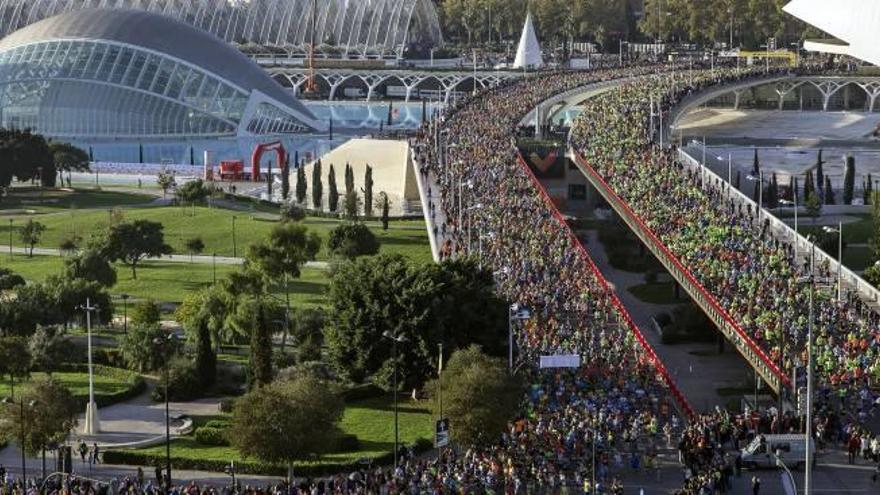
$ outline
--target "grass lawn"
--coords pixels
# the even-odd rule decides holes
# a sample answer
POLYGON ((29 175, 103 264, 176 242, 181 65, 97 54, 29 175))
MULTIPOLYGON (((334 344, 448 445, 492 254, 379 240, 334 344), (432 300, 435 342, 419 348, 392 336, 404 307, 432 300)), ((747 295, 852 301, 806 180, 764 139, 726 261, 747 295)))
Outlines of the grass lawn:
POLYGON ((683 302, 683 299, 674 297, 674 282, 667 281, 663 282, 647 283, 631 287, 627 290, 640 300, 647 303, 668 305, 671 304, 679 304, 683 302))
MULTIPOLYGON (((130 207, 123 210, 123 217, 127 220, 145 219, 163 223, 166 241, 176 253, 188 254, 184 247, 186 240, 199 236, 205 244, 204 253, 215 253, 222 256, 243 256, 250 244, 262 240, 277 222, 262 215, 219 208, 162 206, 158 207, 130 207), (233 217, 235 220, 235 246, 232 233, 233 217)), ((11 228, 15 231, 12 241, 15 245, 22 245, 16 231, 30 218, 45 224, 47 228, 38 247, 57 248, 63 240, 77 236, 85 239, 109 225, 111 207, 117 203, 110 203, 110 198, 117 197, 131 202, 141 196, 107 192, 100 195, 100 199, 110 204, 95 204, 93 209, 71 208, 59 208, 60 202, 52 209, 40 210, 38 216, 17 211, 5 217, 0 209, 0 242, 8 242, 10 225, 8 220, 14 220, 11 228)), ((379 239, 382 253, 398 253, 420 262, 429 262, 431 257, 427 233, 423 221, 402 220, 391 222, 387 231, 383 231, 379 222, 366 222, 379 239)), ((322 238, 323 246, 317 257, 325 261, 329 256, 326 244, 330 231, 343 221, 336 219, 309 217, 302 222, 322 238)), ((101 203, 93 195, 82 193, 96 203, 101 203)))
MULTIPOLYGON (((117 264, 118 283, 110 290, 112 294, 128 294, 137 299, 154 299, 160 302, 181 303, 186 295, 208 285, 213 282, 213 266, 209 264, 193 264, 156 260, 144 262, 138 269, 138 276, 136 280, 132 278, 130 269, 124 265, 117 264)), ((329 283, 329 275, 326 270, 318 268, 304 268, 300 279, 294 281, 291 294, 293 305, 300 308, 322 306, 327 304, 325 293, 326 287, 329 283)), ((48 275, 60 273, 63 258, 59 256, 36 256, 29 258, 22 254, 14 256, 11 262, 7 255, 0 255, 0 266, 7 267, 20 274, 27 280, 39 281, 45 279, 48 275)), ((239 267, 233 265, 221 265, 216 266, 218 281, 239 267)))
POLYGON ((150 195, 92 189, 77 189, 73 191, 43 189, 35 187, 13 187, 11 194, 0 201, 0 215, 3 215, 4 210, 31 210, 41 213, 61 212, 79 209, 102 208, 147 204, 154 200, 155 196, 150 195))
MULTIPOLYGON (((340 426, 344 433, 356 435, 359 441, 359 447, 357 451, 326 454, 314 462, 298 464, 302 465, 327 464, 353 462, 365 457, 373 458, 392 452, 394 438, 393 427, 393 409, 390 398, 382 397, 357 401, 347 405, 340 426)), ((197 442, 192 434, 171 441, 171 458, 195 459, 205 461, 219 461, 228 463, 231 459, 240 460, 242 456, 231 446, 207 446, 197 442)), ((401 441, 409 445, 421 438, 430 440, 433 436, 433 419, 427 405, 411 405, 405 402, 400 407, 399 424, 401 441)), ((132 450, 140 454, 160 457, 165 455, 164 445, 132 450)), ((219 416, 194 418, 196 426, 219 416)))
MULTIPOLYGON (((96 371, 94 379, 96 401, 102 398, 120 394, 128 390, 131 386, 131 381, 123 379, 123 375, 127 375, 133 380, 136 374, 132 372, 126 373, 118 369, 116 373, 103 373, 96 371)), ((84 399, 88 397, 88 374, 84 372, 59 372, 52 373, 52 377, 61 381, 77 399, 84 399)), ((31 373, 31 380, 21 383, 17 380, 15 384, 15 393, 17 397, 23 388, 28 389, 32 386, 33 382, 46 376, 43 372, 31 373)), ((12 393, 8 378, 0 384, 0 397, 8 397, 12 393)))

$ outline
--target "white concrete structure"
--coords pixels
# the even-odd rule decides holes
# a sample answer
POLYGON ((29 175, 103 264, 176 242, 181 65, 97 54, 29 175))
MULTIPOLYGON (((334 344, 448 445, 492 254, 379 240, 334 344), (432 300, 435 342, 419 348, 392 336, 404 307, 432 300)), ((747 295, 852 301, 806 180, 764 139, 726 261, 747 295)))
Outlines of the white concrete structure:
POLYGON ((880 66, 880 47, 876 40, 876 34, 880 26, 880 3, 875 0, 793 0, 783 8, 786 12, 812 25, 837 38, 840 42, 833 40, 827 42, 819 41, 806 41, 804 45, 805 50, 848 55, 880 66))
POLYGON ((514 62, 513 67, 520 69, 524 68, 528 69, 530 68, 535 69, 540 68, 544 65, 540 46, 538 42, 530 12, 527 15, 514 62))

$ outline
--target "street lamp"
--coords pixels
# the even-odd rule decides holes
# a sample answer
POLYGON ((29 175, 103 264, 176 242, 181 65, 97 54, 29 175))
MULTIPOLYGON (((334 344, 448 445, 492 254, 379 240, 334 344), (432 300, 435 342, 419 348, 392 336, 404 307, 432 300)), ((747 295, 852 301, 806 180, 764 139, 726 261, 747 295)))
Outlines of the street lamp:
POLYGON ((83 433, 87 435, 94 435, 100 432, 100 423, 97 406, 94 397, 94 377, 92 344, 91 317, 92 312, 98 310, 98 306, 91 305, 90 298, 87 298, 86 304, 78 307, 78 309, 84 310, 86 314, 87 332, 88 368, 89 372, 89 401, 87 405, 85 417, 85 423, 83 429, 83 433))
POLYGON ((217 255, 215 251, 213 254, 212 252, 212 263, 213 281, 213 285, 216 285, 216 257, 217 255))
POLYGON ((842 302, 842 243, 842 222, 839 222, 837 229, 827 226, 823 227, 823 231, 827 233, 838 233, 838 251, 837 284, 837 298, 838 302, 842 302))
POLYGON ((13 219, 11 218, 8 220, 9 224, 9 257, 11 261, 13 258, 13 219))
POLYGON ((797 283, 809 285, 809 306, 807 348, 806 392, 807 396, 806 402, 805 441, 806 452, 805 457, 805 475, 804 479, 805 495, 810 495, 812 486, 812 462, 813 458, 812 435, 813 383, 813 338, 814 316, 814 296, 817 283, 823 283, 828 281, 816 276, 813 263, 815 256, 815 242, 810 236, 811 250, 810 272, 808 276, 798 278, 797 283))
POLYGON ((170 379, 170 364, 169 353, 170 345, 176 340, 176 336, 172 333, 168 333, 165 337, 158 337, 153 340, 154 345, 162 347, 164 357, 165 373, 164 388, 165 410, 166 442, 166 473, 167 479, 166 492, 170 492, 171 482, 170 440, 170 425, 169 402, 168 388, 170 379))
POLYGON ((406 342, 407 338, 403 335, 395 335, 389 331, 384 331, 382 337, 392 341, 393 369, 393 391, 394 413, 394 464, 395 470, 398 466, 399 427, 398 417, 399 415, 398 406, 398 382, 397 361, 398 359, 397 344, 406 342))
POLYGON ((124 309, 124 333, 127 334, 128 323, 127 314, 127 303, 130 297, 128 294, 123 294, 120 296, 123 301, 124 309))
POLYGON ((758 177, 752 175, 748 175, 747 178, 750 181, 755 181, 759 182, 759 187, 758 216, 758 221, 760 222, 763 211, 763 191, 764 187, 763 170, 760 170, 758 177))
MULTIPOLYGON (((25 405, 23 397, 17 401, 10 397, 2 398, 2 403, 8 406, 19 405, 20 437, 20 443, 19 448, 21 456, 22 479, 24 484, 27 485, 26 463, 25 446, 25 420, 24 411, 25 405)), ((37 402, 33 400, 28 403, 28 408, 33 408, 36 403, 37 402)))
POLYGON ((522 321, 529 320, 531 316, 530 310, 524 306, 518 303, 512 303, 508 309, 508 326, 509 334, 508 338, 509 354, 509 370, 513 372, 514 337, 513 334, 513 321, 522 321))

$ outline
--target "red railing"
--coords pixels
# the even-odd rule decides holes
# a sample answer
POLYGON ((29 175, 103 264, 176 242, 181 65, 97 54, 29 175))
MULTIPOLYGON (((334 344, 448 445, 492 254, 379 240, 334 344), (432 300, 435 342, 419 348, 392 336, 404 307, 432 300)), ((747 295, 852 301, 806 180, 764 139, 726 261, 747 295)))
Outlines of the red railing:
POLYGON ((565 228, 571 241, 582 257, 586 261, 594 275, 606 292, 610 295, 612 303, 623 322, 632 333, 645 351, 651 363, 663 379, 682 411, 692 420, 695 416, 695 412, 677 385, 665 366, 633 320, 615 292, 609 287, 608 283, 582 244, 573 233, 562 215, 542 185, 518 151, 517 157, 520 164, 544 200, 553 215, 565 228))
MULTIPOLYGON (((571 150, 576 163, 608 202, 620 213, 638 226, 644 236, 648 238, 655 249, 675 268, 700 295, 700 299, 710 306, 715 315, 709 314, 724 331, 724 324, 728 325, 739 338, 769 372, 762 372, 766 381, 778 392, 780 384, 790 387, 791 382, 788 376, 780 371, 777 366, 717 301, 696 278, 658 238, 651 229, 646 226, 639 216, 635 214, 626 202, 622 200, 606 182, 576 150, 571 150), (775 384, 771 378, 776 379, 775 384), (767 375, 772 373, 772 377, 767 375)), ((738 350, 751 362, 753 366, 761 372, 754 360, 738 345, 738 350)))

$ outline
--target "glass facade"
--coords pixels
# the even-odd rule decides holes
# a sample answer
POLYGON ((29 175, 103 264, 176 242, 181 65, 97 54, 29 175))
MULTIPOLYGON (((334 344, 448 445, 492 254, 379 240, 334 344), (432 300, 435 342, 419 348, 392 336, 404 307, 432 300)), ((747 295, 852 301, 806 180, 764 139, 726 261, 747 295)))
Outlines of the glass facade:
POLYGON ((0 53, 0 125, 6 127, 31 128, 50 136, 143 137, 231 135, 237 131, 249 98, 248 94, 199 68, 168 56, 113 42, 82 40, 53 40, 19 46, 0 53))

